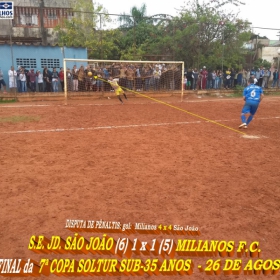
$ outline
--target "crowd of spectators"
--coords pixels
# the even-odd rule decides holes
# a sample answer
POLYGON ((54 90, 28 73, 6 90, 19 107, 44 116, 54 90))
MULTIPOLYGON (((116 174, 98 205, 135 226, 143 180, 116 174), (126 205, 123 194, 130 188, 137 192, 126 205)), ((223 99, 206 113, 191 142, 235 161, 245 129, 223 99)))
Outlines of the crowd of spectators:
POLYGON ((225 71, 217 70, 207 70, 206 65, 199 71, 196 69, 187 69, 185 72, 185 79, 184 83, 187 90, 196 90, 227 89, 234 88, 237 86, 246 87, 248 81, 250 77, 254 77, 255 84, 263 88, 268 88, 272 80, 271 87, 279 87, 280 83, 278 71, 276 68, 273 73, 270 70, 263 67, 258 68, 254 68, 246 70, 245 69, 237 71, 231 68, 226 69, 225 71))
POLYGON ((147 91, 152 90, 157 91, 161 89, 166 90, 180 89, 181 83, 181 70, 176 65, 154 64, 140 64, 142 65, 134 64, 114 63, 108 66, 99 66, 95 67, 91 65, 83 66, 82 64, 78 69, 75 64, 72 69, 68 68, 66 69, 67 89, 70 91, 112 91, 111 85, 107 82, 110 76, 119 79, 119 85, 124 89, 140 91, 147 91))
MULTIPOLYGON (((141 64, 119 63, 115 63, 106 66, 86 65, 85 68, 82 64, 79 68, 75 65, 71 68, 66 68, 66 81, 64 81, 64 70, 62 67, 58 70, 55 68, 49 69, 45 66, 42 71, 32 69, 28 70, 23 67, 19 66, 16 71, 12 66, 8 73, 10 91, 17 91, 18 93, 33 92, 53 92, 64 91, 64 83, 67 82, 67 90, 75 92, 94 91, 113 91, 112 87, 107 82, 110 76, 114 78, 119 78, 119 84, 122 88, 130 90, 141 91, 180 90, 182 83, 181 69, 175 64, 156 63, 152 64, 145 63, 141 64)), ((254 78, 257 85, 267 89, 271 81, 271 87, 280 87, 280 77, 277 68, 272 74, 270 70, 263 67, 256 69, 235 71, 234 69, 229 68, 224 71, 218 70, 208 70, 205 65, 202 69, 186 69, 184 73, 184 90, 191 90, 231 89, 237 86, 246 87, 250 77, 254 78)), ((0 89, 1 85, 6 93, 6 84, 3 77, 3 73, 0 67, 0 89)))
MULTIPOLYGON (((157 91, 161 89, 172 90, 181 88, 181 71, 176 65, 154 64, 137 65, 135 64, 118 64, 114 63, 106 66, 98 66, 88 65, 85 67, 82 65, 78 68, 75 64, 72 69, 66 68, 66 81, 64 81, 64 70, 62 67, 58 72, 55 67, 51 70, 46 67, 42 71, 32 69, 28 70, 20 66, 15 71, 12 66, 9 72, 9 86, 10 90, 16 89, 20 93, 24 93, 28 91, 33 92, 53 92, 64 91, 64 82, 67 82, 67 90, 76 92, 93 91, 113 91, 112 87, 107 82, 110 76, 114 78, 119 78, 119 85, 125 89, 140 91, 148 91, 150 90, 157 91)), ((2 84, 5 85, 4 91, 6 91, 6 85, 2 74, 2 84)), ((0 87, 1 85, 1 71, 0 73, 0 87)))

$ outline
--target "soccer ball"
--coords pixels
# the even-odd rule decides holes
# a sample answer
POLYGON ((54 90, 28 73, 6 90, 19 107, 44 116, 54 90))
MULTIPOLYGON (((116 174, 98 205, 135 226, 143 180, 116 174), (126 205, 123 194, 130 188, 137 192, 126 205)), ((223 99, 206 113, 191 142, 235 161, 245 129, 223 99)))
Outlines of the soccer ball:
POLYGON ((90 70, 87 74, 88 76, 92 76, 93 75, 91 71, 90 70))

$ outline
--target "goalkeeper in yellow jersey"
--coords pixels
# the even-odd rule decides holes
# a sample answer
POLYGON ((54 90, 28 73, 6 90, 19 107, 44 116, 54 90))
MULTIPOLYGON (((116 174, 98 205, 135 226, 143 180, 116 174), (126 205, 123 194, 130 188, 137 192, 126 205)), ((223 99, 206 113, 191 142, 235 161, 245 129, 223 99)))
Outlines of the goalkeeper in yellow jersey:
POLYGON ((108 80, 108 83, 111 85, 115 92, 118 97, 118 98, 123 105, 123 102, 120 96, 120 94, 123 94, 126 100, 127 98, 127 97, 123 90, 119 85, 118 83, 118 79, 116 77, 114 80, 112 76, 110 76, 108 80))

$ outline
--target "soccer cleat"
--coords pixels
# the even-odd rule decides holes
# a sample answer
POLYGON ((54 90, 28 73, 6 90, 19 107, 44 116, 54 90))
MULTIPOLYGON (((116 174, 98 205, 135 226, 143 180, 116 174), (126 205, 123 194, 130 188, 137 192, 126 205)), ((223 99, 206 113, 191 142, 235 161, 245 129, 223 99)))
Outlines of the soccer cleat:
POLYGON ((247 129, 247 124, 246 123, 242 123, 239 127, 240 128, 242 128, 246 126, 247 129))

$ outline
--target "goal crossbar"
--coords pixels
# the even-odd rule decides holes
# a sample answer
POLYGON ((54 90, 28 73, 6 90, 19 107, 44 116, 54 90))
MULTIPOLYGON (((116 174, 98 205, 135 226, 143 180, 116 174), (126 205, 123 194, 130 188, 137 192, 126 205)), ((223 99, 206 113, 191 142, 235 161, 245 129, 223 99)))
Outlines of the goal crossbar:
MULTIPOLYGON (((73 69, 68 68, 69 64, 74 67, 74 65, 79 65, 87 67, 82 69, 85 73, 85 84, 88 77, 87 76, 86 68, 90 66, 95 71, 98 67, 102 67, 107 66, 112 67, 126 65, 125 67, 132 68, 134 72, 136 68, 140 66, 139 74, 141 72, 139 77, 134 73, 133 83, 132 87, 125 88, 128 90, 137 94, 136 90, 147 90, 147 77, 151 77, 148 86, 153 87, 152 90, 160 92, 162 90, 178 90, 181 94, 181 101, 183 100, 184 86, 184 61, 145 61, 123 60, 109 60, 91 59, 87 59, 63 58, 64 80, 64 95, 66 102, 68 98, 68 92, 73 90, 69 87, 72 85, 72 73, 73 69), (155 76, 156 71, 157 67, 162 67, 160 70, 162 69, 160 78, 160 85, 156 88, 157 84, 157 80, 155 76), (148 68, 154 68, 150 70, 150 76, 145 76, 143 69, 141 67, 145 68, 144 66, 148 65, 148 68), (163 73, 167 74, 168 71, 172 73, 172 78, 169 73, 168 80, 163 78, 163 73), (171 71, 171 67, 176 68, 176 76, 174 79, 174 72, 171 71), (141 84, 140 89, 136 89, 139 84, 139 80, 141 84), (71 79, 71 83, 69 83, 69 72, 71 79)), ((106 79, 106 75, 99 79, 105 81, 106 79)), ((118 69, 117 75, 120 76, 120 70, 118 69)), ((114 76, 111 72, 110 75, 114 76)), ((94 77, 90 78, 93 79, 94 77)))

